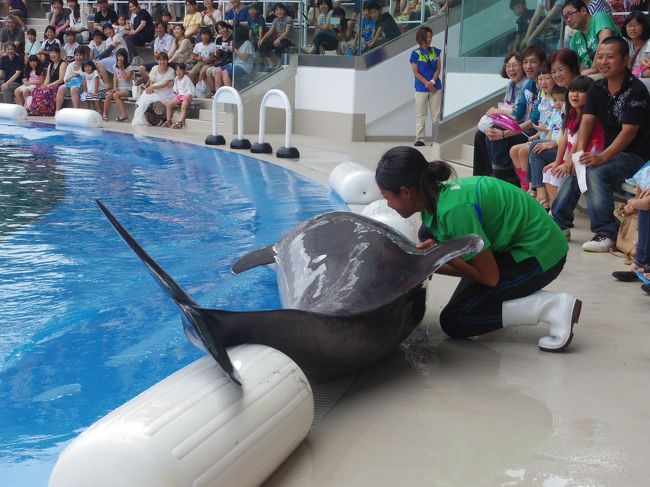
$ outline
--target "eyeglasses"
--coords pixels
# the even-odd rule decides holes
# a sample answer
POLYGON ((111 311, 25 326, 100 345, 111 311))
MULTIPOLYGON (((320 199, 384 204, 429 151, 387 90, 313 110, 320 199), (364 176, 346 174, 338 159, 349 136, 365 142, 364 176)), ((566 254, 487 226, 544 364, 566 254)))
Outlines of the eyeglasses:
POLYGON ((518 62, 516 63, 510 63, 505 65, 506 69, 512 69, 520 67, 523 64, 518 62))
POLYGON ((575 14, 579 12, 579 10, 575 10, 571 12, 567 12, 564 16, 564 19, 567 20, 572 19, 575 15, 575 14))

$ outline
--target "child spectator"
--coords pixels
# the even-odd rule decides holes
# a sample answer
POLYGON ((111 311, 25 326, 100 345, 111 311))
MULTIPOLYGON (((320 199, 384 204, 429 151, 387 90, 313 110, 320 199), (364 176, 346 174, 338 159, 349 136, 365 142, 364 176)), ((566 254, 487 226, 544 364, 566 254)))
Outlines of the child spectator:
POLYGON ((27 64, 29 57, 33 55, 37 55, 41 47, 41 43, 37 41, 37 34, 35 29, 31 28, 26 32, 27 39, 25 45, 25 60, 27 64))
POLYGON ((177 129, 183 128, 186 117, 188 107, 191 103, 195 92, 195 87, 190 78, 186 74, 186 67, 184 63, 178 63, 175 70, 176 76, 174 80, 173 89, 175 96, 165 104, 166 110, 166 121, 162 126, 177 129), (180 119, 176 122, 172 124, 172 114, 175 107, 180 104, 181 110, 180 119))
POLYGON ((70 11, 68 32, 73 32, 75 36, 75 41, 78 43, 84 43, 88 41, 90 37, 90 34, 87 28, 81 8, 78 0, 68 0, 68 6, 70 11))
MULTIPOLYGON (((563 137, 558 141, 558 150, 555 162, 548 165, 544 168, 543 182, 552 204, 557 195, 557 190, 563 180, 575 172, 572 156, 575 152, 575 146, 582 117, 587 98, 587 93, 593 81, 589 76, 579 76, 574 78, 569 87, 569 104, 564 115, 562 130, 563 137)), ((585 152, 600 153, 604 148, 605 143, 603 127, 596 119, 591 135, 585 146, 585 152)))
POLYGON ((189 76, 193 83, 205 80, 206 72, 208 69, 216 59, 216 51, 217 47, 211 38, 209 29, 206 27, 202 27, 200 31, 201 42, 196 44, 193 50, 195 66, 189 71, 189 76))
POLYGON ((95 109, 98 113, 101 113, 100 106, 100 101, 105 99, 107 91, 105 86, 97 70, 93 61, 88 60, 83 63, 84 72, 83 75, 81 101, 86 103, 88 105, 88 101, 93 101, 95 109))
POLYGON ((103 112, 102 117, 104 121, 108 120, 108 112, 110 107, 111 101, 115 101, 119 110, 119 114, 115 121, 120 122, 128 121, 128 116, 122 98, 126 98, 130 97, 132 92, 131 87, 131 78, 134 72, 129 70, 128 53, 127 49, 119 49, 116 54, 116 63, 114 67, 113 88, 107 92, 106 98, 104 102, 103 112))
POLYGON ((40 62, 38 56, 34 54, 29 56, 24 75, 23 84, 14 90, 15 102, 20 105, 26 106, 26 101, 32 91, 36 86, 40 86, 43 82, 45 73, 44 67, 40 62))
POLYGON ((124 34, 129 28, 129 24, 127 16, 123 14, 118 16, 117 22, 114 26, 114 29, 115 33, 124 34))
POLYGON ((45 39, 41 45, 38 54, 41 63, 47 65, 50 61, 49 52, 53 50, 53 46, 57 46, 60 47, 61 45, 60 41, 56 37, 55 30, 53 26, 48 25, 45 29, 45 39))
POLYGON ((289 38, 292 30, 292 25, 293 19, 285 13, 288 11, 283 3, 279 2, 275 4, 274 11, 275 17, 270 28, 258 42, 260 50, 267 68, 273 69, 280 66, 281 62, 280 55, 292 44, 289 38))
POLYGON ((242 26, 237 26, 236 29, 235 39, 229 48, 233 53, 232 62, 216 69, 214 76, 215 80, 215 91, 222 86, 233 86, 234 80, 246 81, 253 69, 255 52, 252 44, 246 38, 244 34, 244 30, 242 26))
POLYGON ((567 99, 568 89, 561 86, 554 86, 551 90, 551 95, 553 103, 553 109, 550 115, 547 119, 545 123, 541 123, 541 115, 540 118, 540 124, 534 126, 540 134, 540 138, 556 141, 563 128, 563 122, 564 110, 567 99))
POLYGON ((526 0, 510 0, 510 8, 517 19, 515 23, 515 30, 513 44, 513 50, 518 51, 521 46, 521 42, 525 37, 529 27, 530 22, 534 14, 534 10, 528 9, 526 0))
POLYGON ((419 47, 411 53, 410 60, 412 72, 415 78, 416 137, 414 146, 424 146, 425 128, 428 113, 433 121, 437 121, 440 117, 442 94, 442 83, 440 77, 441 66, 440 59, 441 50, 431 45, 433 35, 430 27, 420 27, 415 34, 419 47))
POLYGON ((90 54, 91 59, 99 59, 101 54, 106 50, 108 46, 105 41, 105 37, 101 30, 95 30, 93 33, 93 40, 91 40, 89 44, 90 54))
POLYGON ((66 41, 62 48, 65 52, 65 58, 67 62, 71 62, 73 60, 75 51, 79 46, 78 42, 76 42, 76 37, 74 32, 68 31, 66 34, 66 41))
POLYGON ((84 52, 83 48, 79 47, 73 52, 73 60, 67 66, 64 76, 64 84, 59 87, 57 91, 57 97, 56 101, 57 107, 57 111, 63 107, 64 99, 66 94, 70 95, 72 102, 74 108, 79 108, 80 104, 80 96, 82 89, 84 52))
POLYGON ((373 18, 370 17, 368 6, 365 3, 363 6, 361 18, 359 27, 358 34, 361 38, 361 43, 360 48, 362 53, 366 50, 367 44, 371 42, 373 38, 373 34, 376 28, 377 21, 373 18))
POLYGON ((261 12, 261 7, 259 3, 253 3, 248 7, 249 17, 248 23, 249 35, 249 39, 254 46, 258 46, 259 40, 264 36, 266 25, 265 20, 261 12))
POLYGON ((367 45, 367 47, 372 48, 389 41, 400 36, 401 32, 393 17, 387 12, 382 14, 380 5, 375 2, 371 2, 368 7, 370 17, 376 21, 376 27, 371 41, 367 45))

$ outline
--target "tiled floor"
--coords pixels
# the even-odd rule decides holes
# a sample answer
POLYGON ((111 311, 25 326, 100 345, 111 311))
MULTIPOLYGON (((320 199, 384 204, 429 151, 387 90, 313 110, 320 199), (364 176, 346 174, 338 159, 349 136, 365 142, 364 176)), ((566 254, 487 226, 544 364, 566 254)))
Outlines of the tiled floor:
MULTIPOLYGON (((536 341, 547 332, 544 326, 511 328, 468 341, 447 340, 437 325, 437 316, 458 281, 435 275, 429 286, 428 314, 421 328, 408 340, 408 350, 400 350, 392 358, 363 373, 331 412, 314 428, 306 440, 265 484, 269 486, 447 486, 462 487, 485 486, 591 486, 647 487, 650 452, 650 298, 635 284, 615 283, 610 272, 624 269, 623 260, 608 254, 589 254, 581 251, 580 244, 591 237, 585 215, 579 215, 565 271, 548 289, 572 292, 584 302, 582 314, 570 349, 561 355, 539 352, 536 341)), ((294 137, 294 142, 303 156, 298 162, 266 158, 326 184, 330 170, 340 162, 352 160, 373 168, 382 152, 394 144, 384 143, 345 143, 324 139, 294 137)), ((204 135, 155 128, 137 130, 144 133, 202 143, 204 135)), ((283 142, 280 136, 270 136, 269 140, 275 149, 283 142)), ((469 175, 468 168, 458 167, 460 175, 469 175)))

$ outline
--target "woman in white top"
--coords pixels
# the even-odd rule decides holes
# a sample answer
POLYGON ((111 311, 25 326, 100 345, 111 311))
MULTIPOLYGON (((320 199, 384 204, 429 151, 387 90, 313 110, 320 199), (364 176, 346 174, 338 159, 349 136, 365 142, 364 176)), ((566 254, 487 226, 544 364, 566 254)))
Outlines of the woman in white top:
POLYGON ((134 71, 129 70, 128 53, 127 49, 123 48, 117 51, 115 56, 116 62, 114 67, 113 88, 108 92, 104 103, 103 112, 103 119, 108 121, 108 113, 112 99, 114 100, 119 110, 119 115, 116 119, 117 122, 123 122, 128 120, 128 116, 122 98, 130 97, 132 92, 131 79, 134 71))
POLYGON ((80 108, 80 97, 82 81, 84 53, 84 49, 78 46, 73 53, 73 62, 70 62, 67 67, 64 76, 64 84, 60 86, 57 91, 56 102, 57 111, 61 109, 63 105, 65 96, 69 92, 71 99, 74 108, 80 108))
POLYGON ((221 10, 214 8, 214 0, 204 0, 203 2, 205 9, 201 13, 202 16, 201 21, 201 27, 209 27, 212 37, 216 35, 216 27, 217 23, 223 20, 223 16, 221 10))
POLYGON ((650 77, 650 19, 647 14, 637 10, 627 15, 622 32, 627 39, 630 47, 629 58, 629 67, 634 75, 639 78, 650 77))
POLYGON ((183 128, 186 117, 187 108, 192 101, 195 91, 195 87, 188 75, 186 75, 186 65, 183 63, 177 63, 176 68, 176 77, 174 80, 173 90, 176 96, 166 103, 166 121, 162 127, 169 127, 177 129, 183 128), (174 109, 179 103, 181 106, 181 114, 180 118, 177 122, 172 124, 172 114, 174 109))
POLYGON ((84 21, 84 15, 81 10, 78 0, 68 0, 67 4, 70 11, 69 20, 69 26, 67 32, 74 32, 77 43, 87 43, 90 37, 90 34, 84 21))
POLYGON ((242 82, 247 80, 254 67, 255 51, 253 46, 246 36, 246 32, 243 27, 239 25, 235 27, 236 31, 234 38, 234 44, 230 44, 228 48, 232 53, 233 62, 216 68, 214 75, 215 91, 222 86, 233 86, 234 81, 242 82))
POLYGON ((150 105, 154 104, 154 112, 162 114, 166 103, 175 97, 172 87, 175 75, 173 69, 169 67, 167 53, 160 53, 158 65, 154 67, 149 75, 149 80, 146 86, 145 91, 141 94, 136 103, 137 107, 133 116, 132 126, 145 125, 145 113, 150 105))

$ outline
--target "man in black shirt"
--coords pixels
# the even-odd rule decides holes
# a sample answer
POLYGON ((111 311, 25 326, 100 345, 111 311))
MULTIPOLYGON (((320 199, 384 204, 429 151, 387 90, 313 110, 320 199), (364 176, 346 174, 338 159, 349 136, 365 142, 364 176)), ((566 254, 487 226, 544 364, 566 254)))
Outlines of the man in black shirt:
POLYGON ((6 45, 6 54, 0 58, 0 92, 2 95, 2 101, 9 104, 14 102, 14 90, 20 86, 21 77, 24 67, 23 56, 17 54, 16 49, 14 44, 10 43, 6 45))
POLYGON ((103 31, 103 27, 108 24, 114 25, 117 24, 118 18, 116 11, 112 8, 108 6, 108 0, 97 0, 97 11, 94 17, 93 24, 93 31, 98 30, 103 31))
MULTIPOLYGON (((650 157, 650 96, 644 84, 631 74, 627 66, 629 59, 629 49, 626 41, 618 37, 610 37, 603 40, 597 49, 596 62, 604 78, 592 84, 588 91, 575 149, 577 153, 584 150, 590 138, 596 119, 602 124, 606 148, 600 153, 583 153, 580 157, 580 163, 586 167, 587 200, 593 238, 583 244, 583 250, 593 252, 607 252, 615 243, 618 225, 613 213, 613 193, 625 179, 631 177, 650 157)), ((552 207, 553 218, 563 230, 573 226, 573 212, 580 196, 576 177, 569 177, 561 185, 552 207)), ((564 164, 573 164, 570 160, 564 164)))
POLYGON ((368 5, 369 16, 377 22, 372 40, 367 43, 368 48, 376 46, 389 41, 400 36, 401 32, 394 18, 387 12, 381 14, 381 7, 379 3, 373 2, 368 5))

